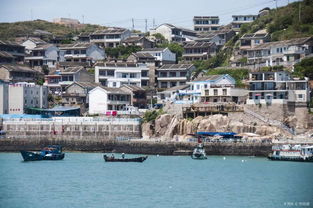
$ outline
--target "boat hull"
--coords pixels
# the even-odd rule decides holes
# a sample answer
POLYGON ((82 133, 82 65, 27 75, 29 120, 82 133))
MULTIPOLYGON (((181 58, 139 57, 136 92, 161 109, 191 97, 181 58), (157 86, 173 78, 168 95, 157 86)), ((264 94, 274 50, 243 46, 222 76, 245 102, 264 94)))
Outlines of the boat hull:
POLYGON ((143 162, 149 157, 147 156, 143 157, 131 158, 115 158, 109 157, 105 155, 104 156, 104 160, 107 162, 143 162))
POLYGON ((33 161, 50 160, 60 160, 64 159, 65 154, 64 153, 56 154, 43 155, 39 152, 25 151, 20 151, 22 156, 25 162, 26 161, 33 161))
POLYGON ((268 156, 268 159, 276 161, 288 161, 303 162, 313 162, 313 157, 304 158, 300 157, 285 157, 281 156, 281 157, 268 156))

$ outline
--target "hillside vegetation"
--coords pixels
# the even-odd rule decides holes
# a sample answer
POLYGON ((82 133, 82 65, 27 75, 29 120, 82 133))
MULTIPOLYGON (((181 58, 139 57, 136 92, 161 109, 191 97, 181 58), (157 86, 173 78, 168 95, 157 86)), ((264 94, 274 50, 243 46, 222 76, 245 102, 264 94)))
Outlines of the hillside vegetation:
POLYGON ((252 23, 244 25, 241 29, 241 36, 245 33, 252 33, 257 31, 261 29, 267 29, 271 36, 271 41, 285 40, 294 38, 312 36, 313 34, 313 0, 302 0, 304 1, 291 3, 289 5, 275 9, 270 10, 270 14, 259 18, 252 23))
POLYGON ((0 23, 0 40, 12 40, 17 37, 32 35, 35 30, 42 30, 47 31, 51 33, 57 37, 61 37, 59 36, 70 38, 80 33, 81 32, 92 32, 98 29, 104 29, 105 27, 99 25, 83 24, 81 28, 80 29, 76 29, 72 28, 62 25, 42 20, 36 20, 32 21, 27 21, 11 23, 0 23))

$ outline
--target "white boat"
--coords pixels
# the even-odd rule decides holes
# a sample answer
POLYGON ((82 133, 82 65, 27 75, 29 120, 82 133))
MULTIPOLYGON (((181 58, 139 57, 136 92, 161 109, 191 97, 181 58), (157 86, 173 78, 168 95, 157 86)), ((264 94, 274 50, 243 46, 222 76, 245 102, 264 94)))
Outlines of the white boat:
POLYGON ((191 157, 193 158, 191 159, 198 159, 200 160, 207 159, 207 157, 205 151, 205 150, 202 143, 198 143, 197 147, 194 149, 191 157))
POLYGON ((288 144, 286 145, 281 145, 273 146, 272 149, 273 152, 267 157, 271 160, 293 161, 310 162, 313 162, 313 145, 309 146, 310 145, 294 145, 288 144))

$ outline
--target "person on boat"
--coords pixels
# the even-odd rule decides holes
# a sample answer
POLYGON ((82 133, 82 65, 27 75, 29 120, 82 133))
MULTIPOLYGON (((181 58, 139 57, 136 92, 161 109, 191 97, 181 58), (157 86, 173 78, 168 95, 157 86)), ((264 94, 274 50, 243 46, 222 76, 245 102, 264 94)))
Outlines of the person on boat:
POLYGON ((122 159, 126 158, 125 157, 125 154, 123 152, 122 154, 122 159))
POLYGON ((111 158, 115 159, 114 158, 114 154, 112 152, 111 158))

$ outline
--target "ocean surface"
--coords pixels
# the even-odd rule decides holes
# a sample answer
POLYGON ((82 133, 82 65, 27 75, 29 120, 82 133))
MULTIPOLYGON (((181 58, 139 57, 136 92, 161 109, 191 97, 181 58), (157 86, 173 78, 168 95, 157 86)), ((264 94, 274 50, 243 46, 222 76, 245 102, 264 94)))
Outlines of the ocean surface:
MULTIPOLYGON (((214 208, 225 207, 239 208, 246 207, 261 208, 272 207, 276 208, 283 207, 313 207, 313 163, 269 161, 265 158, 252 157, 218 156, 209 156, 208 160, 193 160, 187 156, 149 156, 144 163, 106 163, 103 159, 103 153, 66 153, 64 161, 47 161, 23 162, 20 153, 0 153, 0 208, 7 208, 103 208, 125 208, 139 207, 148 208, 161 207, 167 208, 178 207, 195 208, 210 207, 214 208)), ((125 155, 130 158, 136 155, 125 155)))

